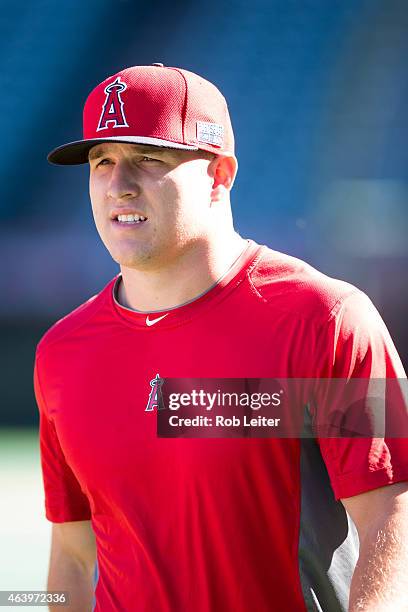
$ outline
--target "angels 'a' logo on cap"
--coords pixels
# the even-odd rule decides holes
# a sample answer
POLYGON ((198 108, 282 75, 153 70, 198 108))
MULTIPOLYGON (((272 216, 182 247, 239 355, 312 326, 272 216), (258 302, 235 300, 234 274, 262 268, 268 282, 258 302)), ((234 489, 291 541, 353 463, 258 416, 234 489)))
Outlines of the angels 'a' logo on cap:
POLYGON ((126 84, 120 80, 120 76, 113 82, 105 87, 106 98, 102 107, 102 110, 97 129, 98 131, 112 127, 129 127, 124 112, 124 103, 121 97, 121 93, 127 88, 126 84), (109 126, 107 125, 113 123, 113 125, 109 126))

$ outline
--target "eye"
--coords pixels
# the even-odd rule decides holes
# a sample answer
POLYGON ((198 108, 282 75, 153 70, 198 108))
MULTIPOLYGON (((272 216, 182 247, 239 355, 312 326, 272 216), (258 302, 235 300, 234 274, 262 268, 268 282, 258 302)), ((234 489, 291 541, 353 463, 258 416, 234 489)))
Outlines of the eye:
POLYGON ((103 165, 107 165, 107 164, 111 163, 111 160, 107 158, 104 158, 100 160, 97 164, 97 166, 103 165))
POLYGON ((141 160, 141 161, 146 162, 159 162, 160 160, 147 156, 143 156, 141 160))

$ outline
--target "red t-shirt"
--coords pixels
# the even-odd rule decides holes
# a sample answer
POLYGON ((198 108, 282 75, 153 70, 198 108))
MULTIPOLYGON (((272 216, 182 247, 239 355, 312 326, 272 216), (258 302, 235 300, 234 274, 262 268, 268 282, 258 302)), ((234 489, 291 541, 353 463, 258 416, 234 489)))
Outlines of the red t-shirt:
MULTIPOLYGON (((154 377, 258 378, 404 377, 403 368, 384 324, 367 296, 349 284, 325 276, 303 262, 249 241, 248 247, 224 277, 201 297, 176 308, 147 316, 119 305, 113 295, 121 276, 115 277, 101 292, 54 325, 39 342, 36 358, 35 391, 40 413, 40 438, 47 518, 55 523, 90 519, 96 535, 98 562, 95 611, 214 612, 345 610, 349 576, 341 577, 344 555, 334 576, 335 556, 348 537, 346 514, 338 499, 408 478, 408 462, 405 441, 362 438, 309 440, 304 447, 300 439, 165 439, 156 436, 156 412, 145 411, 154 377), (324 522, 330 515, 331 519, 324 534, 324 522)), ((355 561, 355 548, 349 559, 351 569, 355 561)))

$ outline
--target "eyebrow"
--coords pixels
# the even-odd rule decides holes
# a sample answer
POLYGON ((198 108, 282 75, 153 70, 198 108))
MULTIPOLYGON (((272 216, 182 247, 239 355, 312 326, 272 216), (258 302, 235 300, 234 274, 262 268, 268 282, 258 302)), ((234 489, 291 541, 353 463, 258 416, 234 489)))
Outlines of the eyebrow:
MULTIPOLYGON (((152 153, 157 154, 167 153, 171 152, 171 149, 164 147, 153 146, 145 145, 138 145, 138 148, 133 149, 135 153, 142 154, 152 153)), ((101 146, 96 151, 91 149, 89 152, 88 157, 89 160, 98 158, 106 154, 107 148, 101 146)))

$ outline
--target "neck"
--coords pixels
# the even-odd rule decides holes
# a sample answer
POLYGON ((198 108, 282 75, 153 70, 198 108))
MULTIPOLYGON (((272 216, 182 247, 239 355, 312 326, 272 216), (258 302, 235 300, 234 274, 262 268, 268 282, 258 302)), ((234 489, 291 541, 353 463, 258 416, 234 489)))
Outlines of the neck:
POLYGON ((199 296, 217 282, 227 271, 247 246, 247 241, 233 231, 229 237, 199 246, 185 254, 182 258, 170 263, 164 268, 147 272, 121 266, 122 279, 118 291, 118 300, 120 304, 131 309, 144 312, 161 311, 178 306, 199 296))

